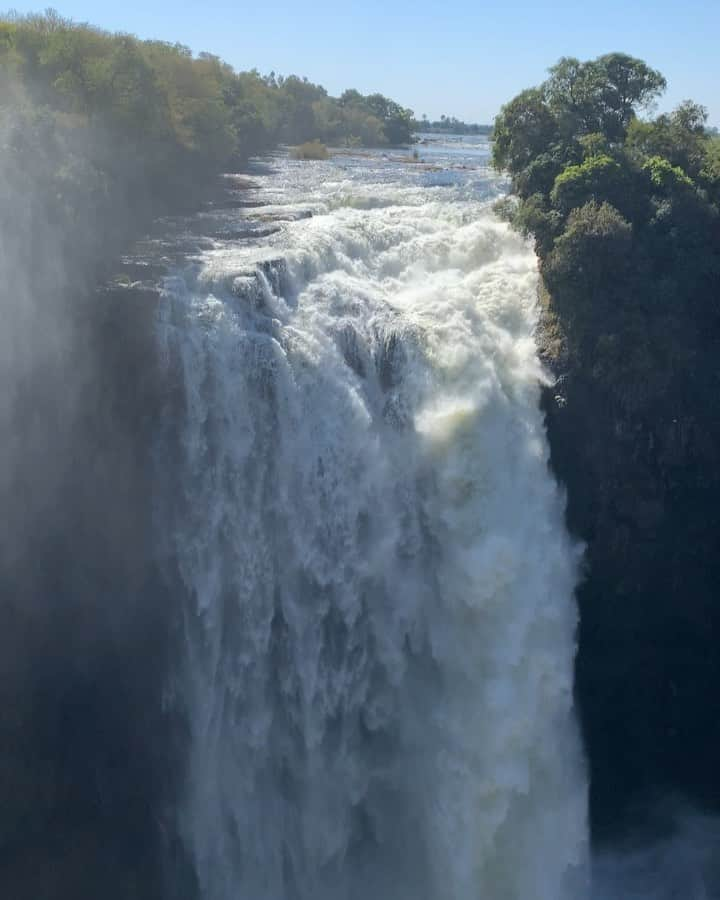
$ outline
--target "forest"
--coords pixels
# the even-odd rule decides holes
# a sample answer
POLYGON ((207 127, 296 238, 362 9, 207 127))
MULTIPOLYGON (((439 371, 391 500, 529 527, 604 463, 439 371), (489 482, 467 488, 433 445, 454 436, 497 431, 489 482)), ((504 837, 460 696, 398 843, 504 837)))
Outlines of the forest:
POLYGON ((492 126, 474 123, 468 123, 453 116, 449 116, 442 114, 438 120, 431 120, 424 114, 421 119, 414 120, 414 130, 425 133, 450 134, 475 135, 490 135, 492 131, 492 126))
POLYGON ((84 23, 75 23, 50 10, 43 14, 0 16, 0 76, 7 87, 0 98, 0 142, 3 156, 20 182, 32 172, 34 183, 51 207, 49 218, 71 224, 77 208, 99 207, 111 200, 138 210, 172 208, 180 201, 192 204, 193 192, 222 170, 242 167, 250 157, 282 144, 297 144, 315 140, 334 145, 390 146, 411 141, 412 111, 378 93, 367 96, 350 89, 337 98, 330 97, 324 88, 298 76, 261 75, 256 71, 238 72, 211 53, 194 54, 182 44, 140 40, 128 34, 112 34, 84 23))

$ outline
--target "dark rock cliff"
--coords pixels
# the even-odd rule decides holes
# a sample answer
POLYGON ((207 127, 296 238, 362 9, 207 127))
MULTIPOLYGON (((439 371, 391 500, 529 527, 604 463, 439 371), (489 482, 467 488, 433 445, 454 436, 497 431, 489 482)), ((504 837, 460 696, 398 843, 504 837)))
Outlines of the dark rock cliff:
POLYGON ((158 296, 148 291, 102 291, 77 300, 84 312, 63 339, 63 352, 34 366, 22 383, 16 384, 11 424, 18 452, 4 462, 13 477, 2 493, 8 528, 0 572, 0 641, 0 703, 2 707, 0 769, 0 895, 23 900, 103 897, 157 900, 171 853, 163 820, 180 766, 173 756, 175 722, 163 711, 162 693, 173 630, 173 603, 155 567, 153 552, 151 432, 158 417, 163 385, 157 368, 153 321, 158 296))
POLYGON ((541 319, 540 342, 544 359, 557 381, 543 394, 553 469, 567 492, 567 521, 572 532, 586 542, 586 570, 578 594, 580 610, 579 650, 576 666, 576 688, 591 776, 591 815, 595 838, 609 837, 651 816, 655 803, 669 796, 685 798, 702 808, 720 808, 720 653, 720 468, 717 463, 720 444, 720 406, 716 394, 689 398, 685 404, 659 402, 651 381, 626 387, 635 395, 631 410, 616 385, 609 385, 584 366, 582 357, 570 358, 564 349, 561 327, 546 305, 541 319))

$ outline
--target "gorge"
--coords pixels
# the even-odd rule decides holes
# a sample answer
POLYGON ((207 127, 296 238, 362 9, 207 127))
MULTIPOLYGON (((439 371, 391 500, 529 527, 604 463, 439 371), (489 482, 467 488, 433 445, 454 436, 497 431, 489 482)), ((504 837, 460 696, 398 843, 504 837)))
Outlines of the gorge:
MULTIPOLYGON (((0 893, 21 900, 101 897, 111 900, 438 900, 615 900, 719 897, 717 806, 716 497, 712 303, 701 307, 705 331, 679 327, 683 317, 638 319, 615 282, 576 285, 551 253, 591 234, 627 250, 629 229, 599 201, 618 170, 597 139, 581 143, 590 163, 533 157, 531 174, 548 196, 525 195, 507 224, 509 179, 494 170, 486 136, 451 136, 423 144, 422 159, 388 146, 383 127, 407 128, 406 109, 349 91, 335 102, 314 85, 230 73, 216 58, 193 59, 181 49, 120 39, 111 56, 117 66, 178 66, 193 90, 165 107, 167 129, 142 138, 143 104, 110 105, 128 131, 118 155, 107 122, 19 108, 3 119, 0 174, 1 432, 0 653, 0 893), (669 376, 602 332, 600 362, 578 349, 569 284, 625 336, 670 323, 669 376), (347 128, 361 118, 381 147, 344 146, 313 162, 268 149, 293 127, 304 141, 340 108, 347 128), (249 92, 277 111, 289 91, 302 114, 268 125, 248 107, 249 92), (590 206, 574 218, 567 197, 590 206), (214 135, 200 151, 187 136, 214 135), (680 385, 668 404, 659 387, 680 385)), ((673 215, 688 212, 689 185, 656 161, 637 177, 666 192, 646 232, 645 205, 632 226, 676 250, 673 215)), ((700 259, 717 232, 710 212, 690 249, 700 259)), ((696 297, 717 276, 709 266, 687 282, 696 297)), ((35 54, 26 34, 23 51, 42 68, 58 65, 52 53, 35 54)), ((658 275, 661 302, 675 295, 668 265, 658 275)), ((577 277, 602 277, 578 255, 577 277)), ((637 268, 637 283, 655 284, 655 270, 637 268)), ((0 54, 12 50, 12 29, 2 28, 0 54)), ((703 181, 692 202, 709 203, 703 181)))

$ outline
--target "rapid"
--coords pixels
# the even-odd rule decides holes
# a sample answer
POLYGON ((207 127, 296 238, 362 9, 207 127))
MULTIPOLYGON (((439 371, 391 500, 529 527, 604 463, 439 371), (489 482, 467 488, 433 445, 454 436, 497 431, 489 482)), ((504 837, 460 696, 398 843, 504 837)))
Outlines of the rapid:
POLYGON ((587 785, 572 696, 577 613, 573 597, 581 554, 564 527, 564 498, 552 475, 539 398, 543 374, 534 340, 538 276, 532 248, 493 215, 492 203, 506 188, 490 169, 483 139, 422 146, 423 163, 391 154, 337 154, 327 161, 303 162, 279 155, 247 181, 227 179, 237 205, 227 213, 225 229, 164 278, 157 330, 166 370, 177 391, 159 430, 155 503, 161 558, 179 573, 182 635, 165 702, 187 721, 188 767, 177 822, 204 900, 577 900, 588 893, 587 785))

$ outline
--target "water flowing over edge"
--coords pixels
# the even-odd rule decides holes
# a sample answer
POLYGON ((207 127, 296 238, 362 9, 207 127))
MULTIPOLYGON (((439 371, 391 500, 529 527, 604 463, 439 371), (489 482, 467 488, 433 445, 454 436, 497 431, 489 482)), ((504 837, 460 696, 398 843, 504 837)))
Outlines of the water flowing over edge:
POLYGON ((531 249, 494 218, 487 202, 494 183, 485 173, 407 175, 406 166, 282 163, 257 189, 264 202, 252 220, 283 220, 280 229, 250 242, 218 241, 192 265, 167 280, 158 331, 168 370, 178 382, 180 399, 168 414, 159 459, 175 459, 171 472, 159 473, 164 558, 178 570, 183 586, 184 649, 168 701, 185 709, 191 734, 189 781, 180 824, 206 900, 347 900, 420 898, 577 900, 586 891, 586 787, 572 702, 576 614, 573 598, 579 556, 564 528, 562 499, 548 468, 548 452, 538 403, 541 374, 533 338, 537 276, 531 249))

